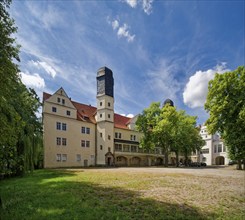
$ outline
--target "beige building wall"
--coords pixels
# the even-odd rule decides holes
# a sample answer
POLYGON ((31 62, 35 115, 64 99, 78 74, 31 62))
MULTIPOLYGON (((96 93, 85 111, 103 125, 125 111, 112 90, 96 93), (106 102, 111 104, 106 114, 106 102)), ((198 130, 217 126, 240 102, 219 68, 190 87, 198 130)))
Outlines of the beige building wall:
POLYGON ((61 105, 57 103, 57 99, 60 95, 54 94, 44 103, 43 111, 44 147, 44 168, 61 167, 77 167, 95 165, 95 125, 91 123, 84 122, 76 120, 76 111, 74 108, 68 97, 61 97, 65 99, 65 104, 61 105), (82 134, 82 127, 89 128, 89 134, 82 134), (85 147, 82 147, 82 140, 86 141, 85 142, 85 147), (51 111, 53 107, 56 107, 56 112, 51 111), (60 129, 57 129, 57 123, 60 123, 60 129), (66 111, 70 111, 72 113, 68 116, 66 111), (60 138, 60 144, 58 144, 57 138, 60 138), (89 142, 89 146, 86 147, 86 142, 89 142), (66 130, 63 130, 63 125, 65 125, 66 130))

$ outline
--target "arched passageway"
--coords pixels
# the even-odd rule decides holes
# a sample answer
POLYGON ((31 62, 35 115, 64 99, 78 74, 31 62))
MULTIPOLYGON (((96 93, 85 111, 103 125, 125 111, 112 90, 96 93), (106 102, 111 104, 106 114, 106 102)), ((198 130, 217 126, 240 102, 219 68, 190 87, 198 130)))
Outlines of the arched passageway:
POLYGON ((224 165, 224 161, 225 161, 223 156, 220 156, 216 157, 215 161, 216 165, 224 165))

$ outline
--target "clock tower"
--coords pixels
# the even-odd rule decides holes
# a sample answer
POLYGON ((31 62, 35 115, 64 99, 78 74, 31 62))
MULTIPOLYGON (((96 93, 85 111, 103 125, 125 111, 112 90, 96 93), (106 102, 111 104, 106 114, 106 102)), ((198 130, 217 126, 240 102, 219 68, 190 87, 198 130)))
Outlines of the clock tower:
POLYGON ((109 165, 109 166, 114 164, 114 88, 114 84, 113 73, 110 69, 106 67, 101 67, 97 72, 97 113, 96 118, 97 124, 97 128, 96 159, 96 164, 99 165, 109 165))

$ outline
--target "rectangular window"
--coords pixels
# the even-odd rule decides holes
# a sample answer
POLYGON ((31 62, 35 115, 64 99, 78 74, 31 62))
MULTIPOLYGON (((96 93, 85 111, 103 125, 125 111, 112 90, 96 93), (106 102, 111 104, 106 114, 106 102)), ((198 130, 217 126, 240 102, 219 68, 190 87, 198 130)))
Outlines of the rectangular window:
POLYGON ((86 147, 90 147, 90 141, 86 141, 86 147))
POLYGON ((57 145, 61 145, 61 138, 59 137, 57 137, 56 142, 57 145))
POLYGON ((56 107, 52 107, 52 112, 57 112, 57 111, 56 107))
POLYGON ((62 123, 62 130, 66 131, 66 123, 62 123))
POLYGON ((65 102, 65 99, 62 99, 62 103, 64 106, 65 102))
POLYGON ((61 160, 61 154, 56 154, 56 161, 60 162, 61 160))
POLYGON ((115 138, 117 139, 121 139, 121 133, 117 132, 115 134, 115 138))
POLYGON ((60 102, 60 98, 58 96, 57 101, 59 104, 60 102))
POLYGON ((133 145, 131 145, 131 152, 136 152, 137 150, 137 146, 133 145))
POLYGON ((102 102, 100 102, 100 106, 102 106, 102 102))
POLYGON ((131 135, 131 140, 134 141, 136 140, 136 135, 131 135))
POLYGON ((86 133, 89 134, 90 134, 90 128, 86 128, 86 133))
POLYGON ((100 135, 101 139, 103 136, 101 132, 100 135))
POLYGON ((115 150, 118 151, 122 151, 122 144, 115 144, 115 150))
POLYGON ((218 144, 218 151, 219 153, 222 152, 222 144, 218 144))
POLYGON ((78 154, 76 156, 76 161, 79 162, 81 161, 81 156, 82 155, 78 154))
POLYGON ((65 146, 67 145, 67 139, 66 138, 62 138, 62 145, 65 146))
POLYGON ((81 147, 85 147, 85 140, 81 140, 81 147))
POLYGON ((110 102, 108 102, 108 107, 110 107, 110 102))
POLYGON ((108 140, 112 139, 111 138, 110 134, 109 136, 108 134, 108 140))
POLYGON ((81 133, 85 134, 85 127, 82 127, 81 129, 81 133))
POLYGON ((69 117, 71 113, 71 112, 67 110, 66 113, 69 117))
POLYGON ((108 118, 110 118, 110 114, 108 114, 108 118))
POLYGON ((209 154, 209 148, 205 148, 207 149, 201 149, 201 153, 204 154, 209 154))
POLYGON ((101 144, 100 146, 100 150, 103 150, 103 146, 101 144))
POLYGON ((56 122, 56 128, 57 130, 61 130, 61 123, 60 122, 56 122))
POLYGON ((67 154, 62 154, 62 161, 65 162, 67 161, 67 154))
POLYGON ((214 145, 214 153, 217 153, 217 145, 214 145))
POLYGON ((102 118, 102 114, 100 114, 100 118, 102 118))

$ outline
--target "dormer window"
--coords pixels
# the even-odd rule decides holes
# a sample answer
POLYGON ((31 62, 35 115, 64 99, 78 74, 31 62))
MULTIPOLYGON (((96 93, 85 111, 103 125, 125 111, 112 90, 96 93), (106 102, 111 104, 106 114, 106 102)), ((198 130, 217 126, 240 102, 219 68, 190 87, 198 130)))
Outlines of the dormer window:
POLYGON ((62 99, 62 103, 64 106, 65 102, 65 99, 62 99))
POLYGON ((58 104, 59 102, 60 104, 60 100, 61 101, 59 97, 57 99, 58 104))

